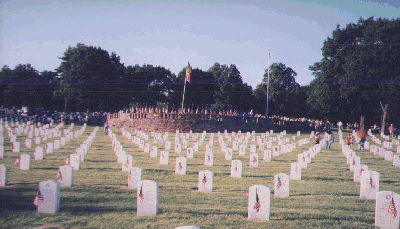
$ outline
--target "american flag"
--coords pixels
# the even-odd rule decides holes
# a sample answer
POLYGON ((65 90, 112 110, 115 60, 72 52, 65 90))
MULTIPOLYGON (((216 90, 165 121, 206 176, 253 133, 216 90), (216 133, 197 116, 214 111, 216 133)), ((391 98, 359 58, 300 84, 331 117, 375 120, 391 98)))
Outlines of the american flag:
POLYGON ((260 200, 258 195, 258 191, 256 188, 256 200, 253 208, 254 208, 256 212, 257 214, 260 210, 261 206, 260 200))
POLYGON ((142 185, 140 188, 139 196, 138 194, 140 202, 142 203, 143 202, 145 197, 142 190, 142 185))
POLYGON ((19 162, 20 164, 20 156, 18 156, 15 161, 14 163, 16 166, 19 162))
POLYGON ((393 219, 396 219, 397 215, 397 211, 393 196, 392 195, 388 210, 388 212, 393 219))
POLYGON ((44 199, 40 191, 40 189, 39 189, 37 194, 34 199, 34 202, 33 202, 35 206, 39 206, 43 201, 44 203, 44 199))
POLYGON ((188 66, 186 68, 185 81, 190 83, 191 79, 191 76, 192 70, 190 65, 188 61, 188 66))
POLYGON ((207 182, 207 177, 205 172, 203 175, 203 179, 202 180, 203 184, 206 184, 207 182))
POLYGON ((370 183, 369 181, 371 189, 375 189, 375 186, 372 176, 370 176, 370 183))
POLYGON ((279 176, 277 176, 277 189, 279 189, 282 185, 282 184, 281 180, 279 176))
POLYGON ((57 179, 60 181, 64 180, 63 179, 62 174, 60 170, 58 170, 57 179))

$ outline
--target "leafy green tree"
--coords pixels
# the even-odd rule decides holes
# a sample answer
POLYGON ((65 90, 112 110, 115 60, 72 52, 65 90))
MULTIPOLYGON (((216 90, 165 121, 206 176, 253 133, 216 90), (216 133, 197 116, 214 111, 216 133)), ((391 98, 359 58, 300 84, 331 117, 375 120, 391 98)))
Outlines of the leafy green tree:
MULTIPOLYGON (((294 116, 292 104, 296 94, 295 92, 301 87, 295 80, 297 73, 291 68, 282 63, 273 63, 270 67, 270 79, 268 91, 269 104, 268 107, 268 115, 281 115, 294 116)), ((266 68, 264 75, 264 77, 261 84, 258 85, 253 93, 256 99, 258 105, 256 108, 256 110, 264 115, 266 111, 266 103, 268 79, 268 74, 266 68)))
MULTIPOLYGON (((86 110, 86 108, 97 109, 110 109, 111 106, 118 105, 115 100, 115 94, 121 90, 120 86, 117 82, 121 82, 124 66, 120 62, 120 58, 114 53, 110 54, 99 47, 88 46, 78 43, 76 47, 68 47, 61 58, 62 62, 56 70, 60 75, 60 87, 56 90, 54 94, 64 99, 64 109, 67 110, 68 101, 71 101, 71 104, 76 104, 75 109, 82 110, 86 110)), ((126 101, 127 105, 130 102, 126 101)))
POLYGON ((338 26, 331 36, 326 39, 322 48, 322 60, 309 67, 316 78, 310 85, 310 90, 308 102, 314 111, 319 111, 326 116, 337 117, 346 121, 354 121, 361 117, 368 116, 369 122, 375 122, 381 118, 383 130, 386 116, 396 119, 399 115, 399 94, 400 62, 400 31, 400 18, 391 20, 379 18, 376 20, 372 17, 367 19, 360 18, 357 24, 351 23, 342 29, 338 26))

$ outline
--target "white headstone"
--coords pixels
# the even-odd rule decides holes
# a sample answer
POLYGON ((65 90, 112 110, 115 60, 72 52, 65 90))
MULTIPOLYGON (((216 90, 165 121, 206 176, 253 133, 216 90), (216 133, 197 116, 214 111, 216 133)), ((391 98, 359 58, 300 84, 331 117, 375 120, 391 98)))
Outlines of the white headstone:
POLYGON ((242 162, 239 160, 232 160, 231 167, 231 177, 235 177, 239 178, 242 177, 242 162))
POLYGON ((169 152, 167 151, 161 151, 160 154, 160 164, 168 165, 169 163, 169 152))
POLYGON ((356 182, 361 182, 362 172, 363 174, 363 172, 368 170, 368 166, 363 164, 361 164, 354 167, 354 172, 353 181, 356 182))
POLYGON ((20 142, 12 142, 12 146, 13 152, 17 153, 20 152, 20 142))
POLYGON ((281 173, 274 176, 274 196, 277 197, 289 197, 289 177, 288 175, 284 173, 281 173))
POLYGON ((44 156, 43 149, 43 148, 39 146, 37 147, 35 147, 34 158, 36 160, 43 160, 43 154, 44 156))
POLYGON ((60 140, 56 139, 58 140, 54 140, 54 146, 53 144, 54 149, 60 149, 61 145, 60 144, 60 140))
POLYGON ((249 162, 249 166, 252 167, 258 167, 258 154, 256 153, 251 153, 250 155, 249 162))
POLYGON ((31 156, 26 154, 22 154, 20 157, 20 169, 23 170, 29 170, 30 168, 30 162, 31 156))
POLYGON ((293 180, 301 180, 301 166, 296 162, 294 162, 290 164, 290 179, 293 180))
POLYGON ((46 145, 46 153, 53 153, 54 151, 53 143, 52 142, 48 142, 46 145))
POLYGON ((157 215, 158 207, 158 183, 154 181, 149 180, 145 180, 143 181, 139 181, 138 183, 137 194, 137 216, 144 216, 157 215))
POLYGON ((375 227, 382 228, 399 229, 400 211, 399 207, 400 205, 400 195, 396 193, 389 191, 384 191, 376 193, 375 216, 375 227))
POLYGON ((156 146, 152 146, 150 149, 150 157, 158 157, 158 147, 156 146))
POLYGON ((80 155, 76 154, 70 154, 70 166, 72 166, 73 170, 79 170, 81 161, 80 155))
POLYGON ((4 164, 0 164, 0 187, 3 187, 7 185, 8 175, 8 170, 6 165, 4 164))
POLYGON ((376 193, 380 192, 379 191, 379 173, 374 171, 367 170, 362 172, 361 182, 360 189, 360 198, 365 199, 375 199, 376 197, 376 193))
POLYGON ((206 152, 205 155, 205 166, 209 167, 213 167, 214 155, 212 152, 206 152))
POLYGON ((170 141, 166 141, 165 144, 165 150, 171 150, 171 142, 170 141))
POLYGON ((176 161, 175 172, 176 175, 185 175, 186 173, 187 161, 186 157, 176 157, 176 161))
POLYGON ((387 161, 393 161, 393 152, 389 151, 386 151, 385 154, 384 159, 387 161))
POLYGON ((211 193, 213 189, 213 172, 212 172, 208 170, 203 170, 205 171, 200 171, 199 173, 198 190, 201 191, 211 193))
POLYGON ((32 146, 32 139, 27 138, 26 140, 25 138, 25 143, 24 143, 26 148, 31 148, 32 146))
POLYGON ((393 166, 398 167, 400 167, 400 155, 394 155, 393 160, 393 166))
POLYGON ((126 155, 126 159, 124 164, 122 166, 122 171, 126 171, 129 172, 130 168, 133 167, 133 161, 134 159, 132 155, 126 155))
POLYGON ((263 157, 264 161, 271 161, 272 157, 272 153, 271 150, 264 150, 263 153, 264 151, 263 157))
POLYGON ((239 148, 239 154, 240 156, 244 156, 245 154, 246 149, 246 145, 240 145, 239 148))
POLYGON ((60 183, 56 181, 50 180, 46 181, 44 181, 39 183, 39 190, 37 195, 34 200, 34 203, 37 207, 37 211, 40 213, 55 213, 59 211, 60 205, 60 183))
POLYGON ((279 146, 273 146, 272 149, 272 156, 279 156, 279 146))
POLYGON ((187 158, 193 158, 194 156, 194 149, 192 148, 187 148, 187 156, 186 154, 187 158))
POLYGON ((72 187, 73 185, 73 169, 71 166, 65 165, 64 166, 60 166, 58 170, 57 179, 60 184, 61 187, 72 187))
POLYGON ((249 188, 248 210, 248 219, 251 220, 269 220, 270 214, 270 189, 267 187, 263 185, 254 185, 249 188))
POLYGON ((128 177, 128 189, 137 189, 138 187, 138 182, 142 180, 142 169, 138 167, 133 167, 127 172, 129 172, 128 177))
POLYGON ((227 148, 225 152, 225 160, 232 160, 233 155, 233 151, 232 148, 227 148))

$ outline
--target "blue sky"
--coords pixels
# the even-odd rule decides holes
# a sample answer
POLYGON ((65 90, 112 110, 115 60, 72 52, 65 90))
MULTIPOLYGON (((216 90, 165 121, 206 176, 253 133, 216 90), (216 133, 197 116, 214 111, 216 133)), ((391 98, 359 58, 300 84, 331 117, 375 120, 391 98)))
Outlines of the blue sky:
POLYGON ((307 67, 322 59, 321 50, 323 42, 339 24, 343 27, 350 22, 356 23, 360 17, 367 18, 371 16, 393 19, 400 16, 400 0, 387 1, 342 0, 332 1, 328 0, 310 1, 283 0, 233 1, 224 0, 202 1, 191 0, 163 1, 84 1, 4 0, 0 6, 1 22, 1 47, 0 66, 7 65, 13 68, 20 63, 30 63, 37 71, 53 70, 61 64, 57 56, 61 57, 68 47, 81 43, 100 47, 110 53, 114 51, 121 57, 121 61, 125 66, 144 63, 164 67, 177 74, 187 63, 189 57, 192 67, 206 70, 216 62, 223 64, 235 64, 241 73, 244 82, 254 87, 261 82, 264 71, 268 66, 268 52, 272 55, 271 62, 282 62, 299 74, 295 80, 302 85, 307 85, 313 78, 307 67))

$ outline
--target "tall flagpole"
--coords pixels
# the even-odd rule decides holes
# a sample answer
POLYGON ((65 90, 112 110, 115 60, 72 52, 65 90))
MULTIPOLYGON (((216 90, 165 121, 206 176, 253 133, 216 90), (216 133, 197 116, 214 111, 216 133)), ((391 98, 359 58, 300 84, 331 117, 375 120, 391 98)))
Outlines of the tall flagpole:
POLYGON ((188 65, 185 69, 184 84, 184 86, 182 98, 181 111, 183 112, 184 103, 185 95, 186 85, 186 81, 191 80, 189 79, 187 78, 191 76, 188 76, 188 74, 192 74, 190 73, 192 72, 188 73, 188 68, 190 68, 189 60, 189 56, 188 59, 188 65))
POLYGON ((267 96, 266 103, 266 116, 264 117, 268 118, 269 110, 268 111, 269 106, 268 108, 269 104, 269 85, 270 79, 269 75, 270 61, 270 54, 269 52, 268 61, 267 77, 267 94, 266 98, 267 96))
POLYGON ((186 82, 186 74, 187 74, 185 70, 184 85, 184 86, 182 98, 181 111, 183 112, 184 101, 185 97, 186 82))

